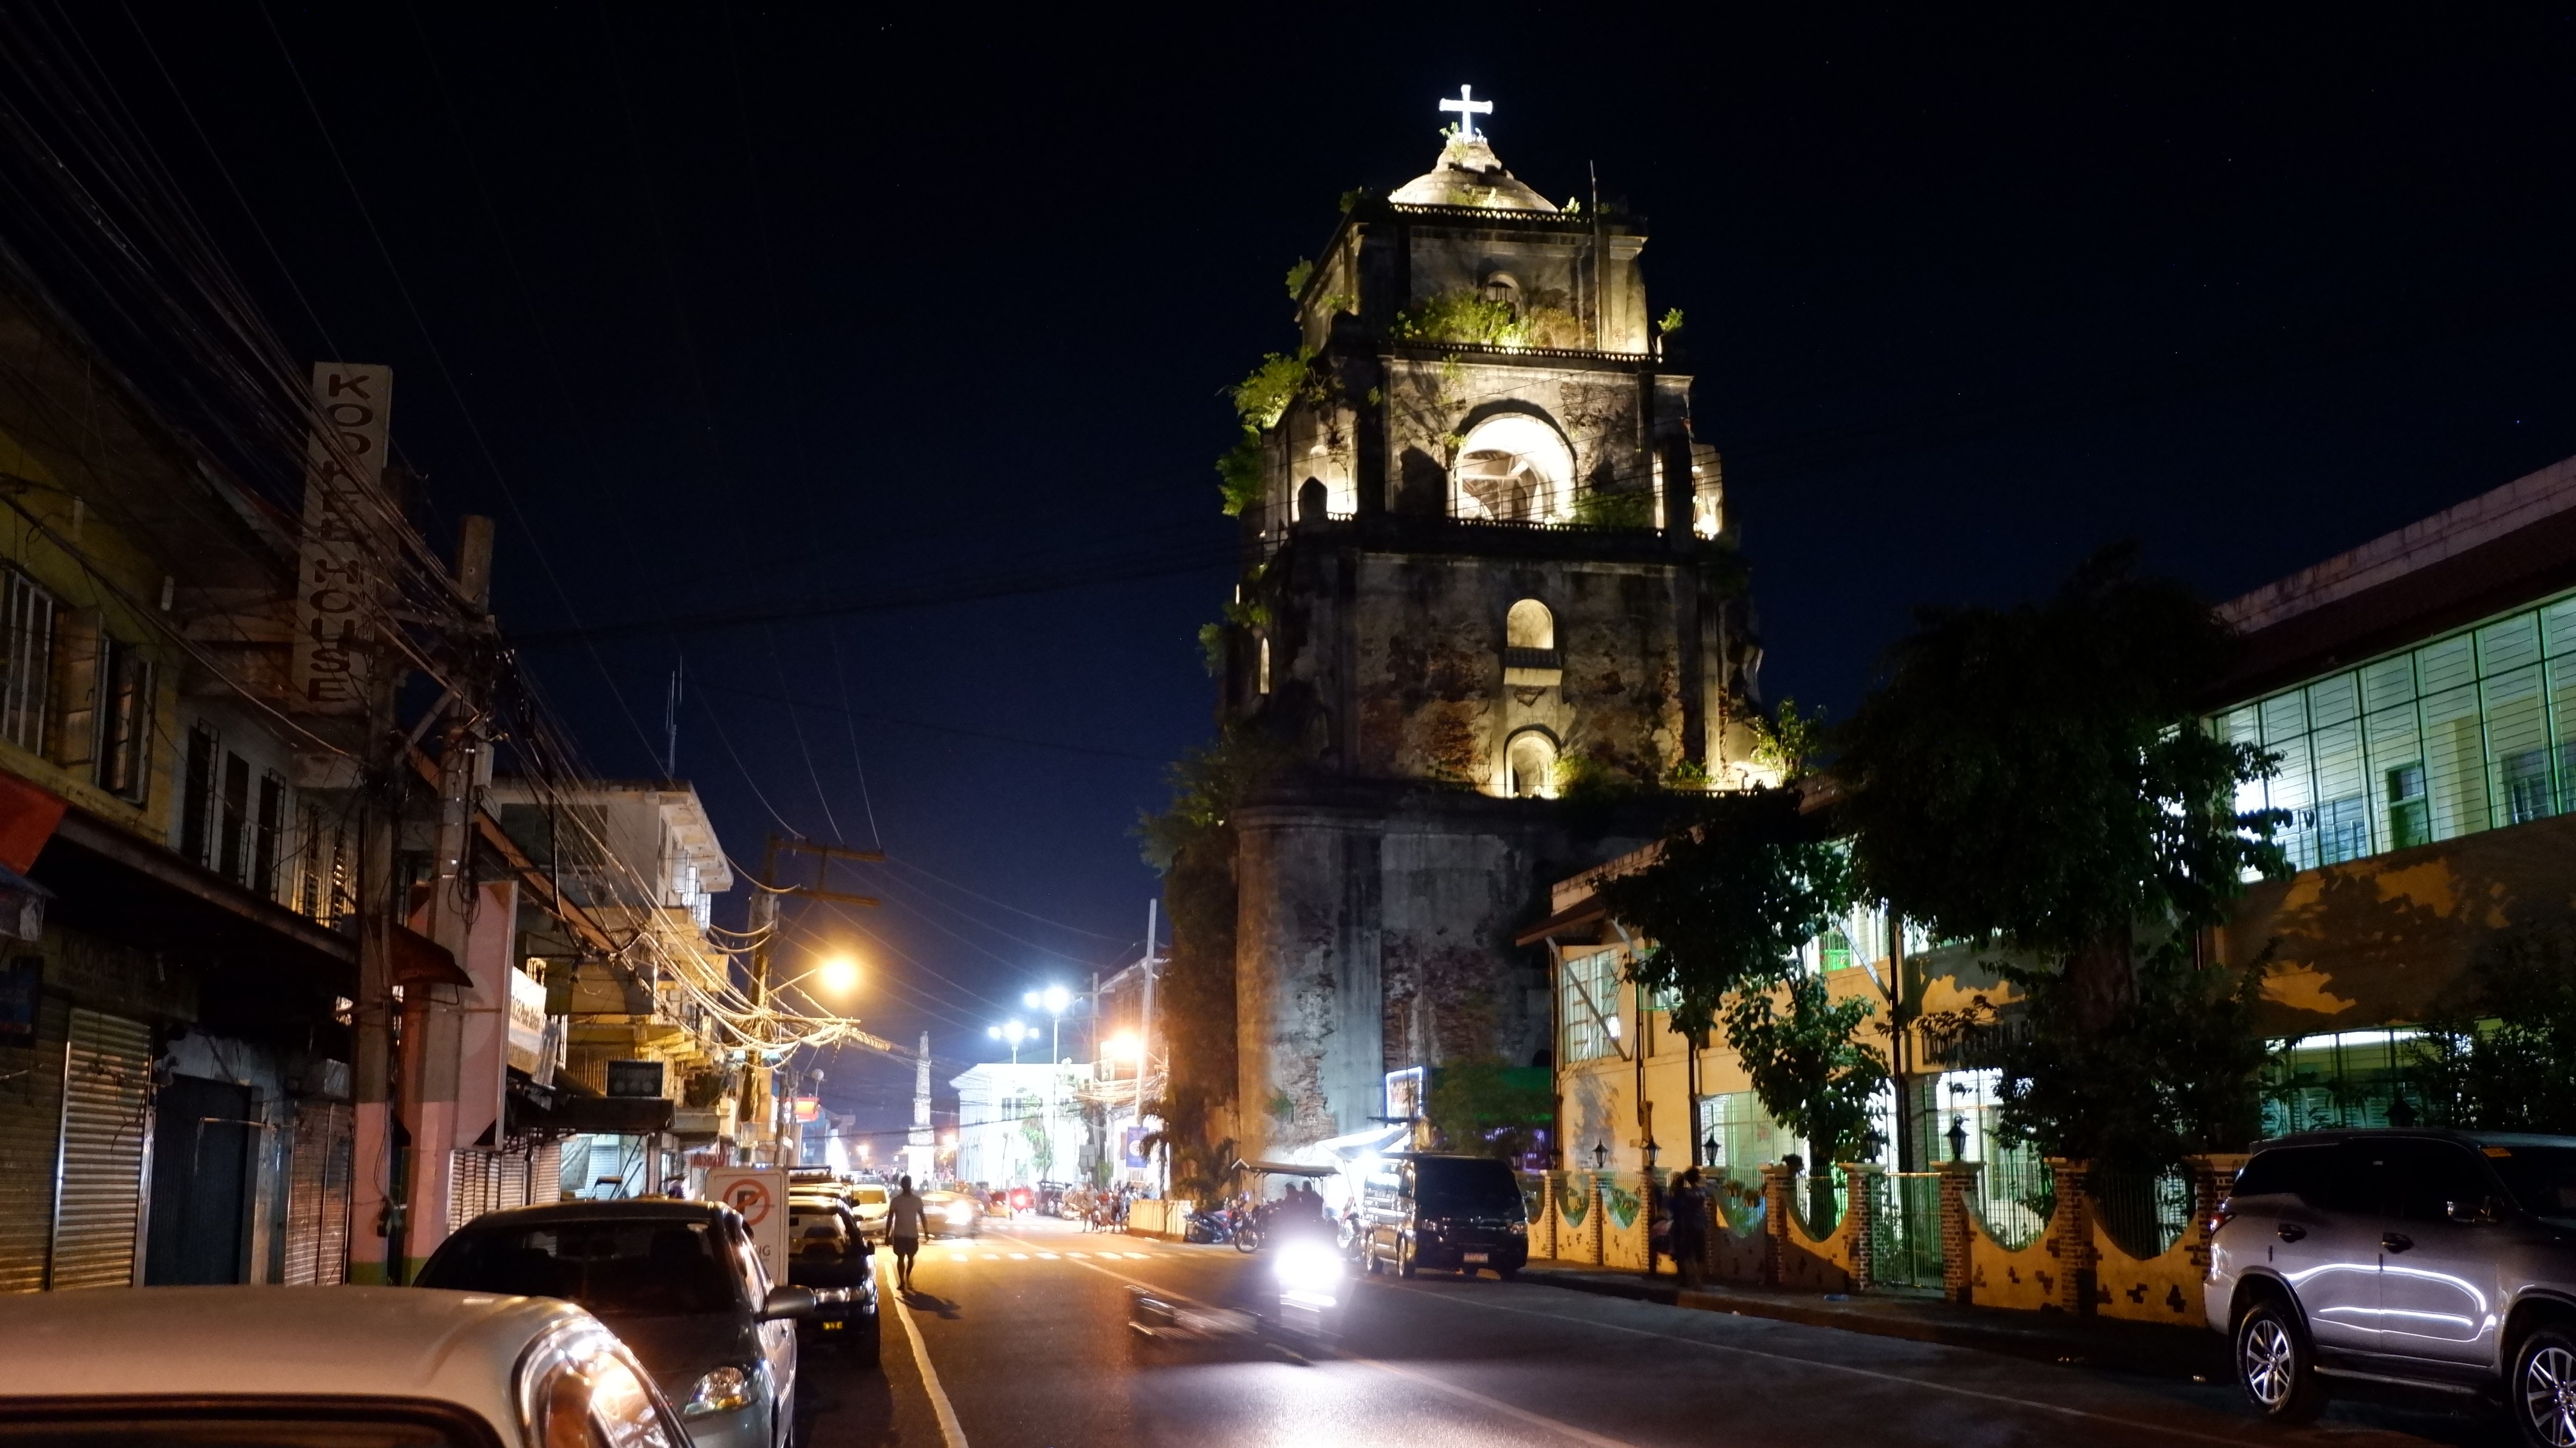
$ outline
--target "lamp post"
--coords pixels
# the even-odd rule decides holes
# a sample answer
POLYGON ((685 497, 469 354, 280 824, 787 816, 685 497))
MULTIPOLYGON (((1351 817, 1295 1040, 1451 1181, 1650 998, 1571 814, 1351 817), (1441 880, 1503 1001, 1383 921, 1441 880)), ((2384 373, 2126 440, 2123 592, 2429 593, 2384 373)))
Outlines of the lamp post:
POLYGON ((1047 1114, 1044 1138, 1049 1170, 1053 1167, 1057 1134, 1057 1089, 1059 1072, 1062 1017, 1070 1007, 1073 997, 1069 990, 1060 984, 1024 993, 1024 1005, 1032 1009, 1044 1009, 1051 1017, 1051 1050, 1048 1062, 1047 1091, 1047 1114))

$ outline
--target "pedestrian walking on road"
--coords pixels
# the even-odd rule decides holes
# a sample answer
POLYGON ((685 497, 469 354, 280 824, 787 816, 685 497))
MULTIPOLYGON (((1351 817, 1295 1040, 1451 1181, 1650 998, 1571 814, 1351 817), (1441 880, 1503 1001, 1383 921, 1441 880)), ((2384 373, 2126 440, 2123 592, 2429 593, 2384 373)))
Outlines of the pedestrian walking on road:
POLYGON ((888 1215, 888 1235, 898 1264, 898 1289, 909 1293, 914 1260, 918 1249, 924 1222, 924 1204, 913 1188, 913 1179, 907 1175, 900 1177, 899 1190, 890 1203, 888 1215))
POLYGON ((1670 1249, 1683 1288, 1696 1290, 1700 1285, 1706 1249, 1709 1208, 1699 1169, 1691 1166, 1676 1181, 1669 1198, 1670 1249))

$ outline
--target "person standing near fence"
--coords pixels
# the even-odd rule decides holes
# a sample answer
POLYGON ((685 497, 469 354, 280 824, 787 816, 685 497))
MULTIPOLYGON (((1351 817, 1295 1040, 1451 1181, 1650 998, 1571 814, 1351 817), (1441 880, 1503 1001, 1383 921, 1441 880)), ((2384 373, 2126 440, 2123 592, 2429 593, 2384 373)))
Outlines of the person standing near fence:
POLYGON ((1683 1289, 1696 1290, 1700 1285, 1706 1253, 1709 1206, 1699 1169, 1691 1166, 1676 1179, 1668 1200, 1670 1249, 1683 1289))

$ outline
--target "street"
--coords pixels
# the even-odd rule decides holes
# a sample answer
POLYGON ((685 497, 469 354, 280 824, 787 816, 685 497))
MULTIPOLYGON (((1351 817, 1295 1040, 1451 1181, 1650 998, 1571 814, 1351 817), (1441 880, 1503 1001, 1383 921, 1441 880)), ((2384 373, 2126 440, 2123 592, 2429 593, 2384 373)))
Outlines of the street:
POLYGON ((906 1310, 920 1349, 897 1316, 887 1319, 883 1375, 858 1373, 830 1355, 809 1356, 801 1435, 812 1448, 898 1444, 913 1448, 1047 1448, 1089 1444, 1444 1445, 1871 1444, 2504 1443, 2506 1432, 2481 1418, 2344 1402, 2311 1430, 2267 1429, 2239 1410, 2234 1387, 2151 1381, 1924 1344, 1590 1296, 1533 1284, 1433 1277, 1365 1282, 1338 1351, 1307 1366, 1256 1350, 1193 1357, 1136 1343, 1125 1326, 1129 1283, 1220 1306, 1252 1287, 1261 1261, 1221 1248, 1087 1234, 1055 1222, 1023 1221, 966 1242, 935 1241, 921 1255, 906 1310))

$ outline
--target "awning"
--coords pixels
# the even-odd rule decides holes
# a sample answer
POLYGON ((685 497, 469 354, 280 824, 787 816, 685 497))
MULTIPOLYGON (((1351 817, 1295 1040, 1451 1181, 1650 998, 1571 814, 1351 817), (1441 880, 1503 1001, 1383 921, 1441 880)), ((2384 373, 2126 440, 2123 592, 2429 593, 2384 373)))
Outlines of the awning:
POLYGON ((1601 904, 1597 895, 1593 895, 1519 932, 1515 937, 1515 943, 1523 946, 1539 944, 1589 925, 1597 925, 1606 918, 1606 908, 1601 904))
POLYGON ((659 1133, 672 1129, 674 1103, 665 1098, 613 1097, 577 1095, 513 1081, 507 1102, 507 1128, 511 1135, 548 1134, 596 1134, 639 1135, 659 1133))

